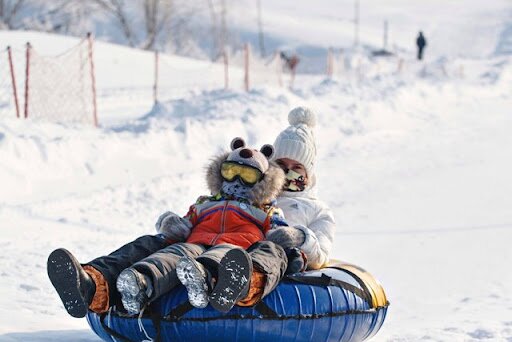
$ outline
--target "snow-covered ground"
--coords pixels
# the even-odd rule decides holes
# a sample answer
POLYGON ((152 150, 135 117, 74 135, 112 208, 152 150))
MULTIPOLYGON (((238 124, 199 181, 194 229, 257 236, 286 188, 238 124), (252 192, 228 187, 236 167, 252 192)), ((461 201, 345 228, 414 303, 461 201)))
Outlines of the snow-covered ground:
MULTIPOLYGON (((299 75, 292 90, 271 85, 243 92, 239 86, 227 91, 215 83, 223 70, 207 63, 177 57, 173 59, 178 75, 168 89, 177 89, 165 103, 151 109, 151 77, 139 71, 152 61, 151 54, 102 43, 96 43, 101 128, 0 117, 0 341, 98 341, 84 320, 68 317, 46 275, 46 258, 53 249, 66 246, 83 262, 108 252, 142 234, 151 233, 158 214, 168 209, 184 213, 197 196, 206 192, 203 168, 209 157, 228 147, 232 138, 239 135, 255 146, 273 142, 277 133, 287 126, 286 115, 293 106, 306 105, 318 113, 318 194, 333 208, 338 225, 333 257, 358 264, 376 276, 384 286, 391 303, 386 321, 374 341, 512 341, 512 248, 512 57, 507 55, 512 37, 512 6, 504 1, 428 1, 428 5, 404 0, 394 0, 387 6, 375 1, 371 8, 362 1, 362 23, 373 18, 360 35, 364 44, 380 44, 379 17, 387 17, 395 28, 397 45, 403 49, 404 69, 397 73, 397 59, 382 61, 364 59, 364 71, 349 68, 337 71, 333 80, 319 75, 299 75), (422 28, 430 42, 425 63, 413 60, 413 49, 405 45, 422 28)), ((337 35, 350 37, 350 25, 342 20, 348 0, 335 11, 328 7, 331 2, 322 1, 312 10, 290 1, 281 1, 269 6, 267 27, 272 37, 296 44, 328 46, 337 35)), ((77 43, 73 39, 23 32, 0 32, 0 44, 20 45, 28 40, 48 53, 58 53, 77 43)))

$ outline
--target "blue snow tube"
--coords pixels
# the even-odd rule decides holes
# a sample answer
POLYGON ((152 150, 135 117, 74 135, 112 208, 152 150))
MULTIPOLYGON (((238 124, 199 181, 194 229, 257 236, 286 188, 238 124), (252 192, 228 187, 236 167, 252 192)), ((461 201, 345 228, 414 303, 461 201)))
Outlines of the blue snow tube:
POLYGON ((337 263, 320 270, 311 271, 290 276, 279 284, 277 288, 255 307, 235 307, 228 313, 220 313, 209 306, 204 309, 196 309, 189 305, 185 288, 180 286, 151 304, 150 314, 140 318, 128 317, 116 312, 100 315, 90 312, 87 316, 88 323, 96 334, 105 341, 214 341, 362 341, 374 336, 383 324, 389 303, 382 287, 370 274, 357 266, 345 263, 337 263))

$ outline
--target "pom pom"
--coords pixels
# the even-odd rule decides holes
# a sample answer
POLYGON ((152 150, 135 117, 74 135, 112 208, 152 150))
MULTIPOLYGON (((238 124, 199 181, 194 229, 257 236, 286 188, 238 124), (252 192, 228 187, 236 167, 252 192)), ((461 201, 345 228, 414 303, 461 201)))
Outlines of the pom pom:
POLYGON ((316 125, 316 117, 314 113, 308 108, 304 107, 298 107, 289 112, 288 119, 290 125, 296 126, 300 124, 304 124, 312 128, 316 125))

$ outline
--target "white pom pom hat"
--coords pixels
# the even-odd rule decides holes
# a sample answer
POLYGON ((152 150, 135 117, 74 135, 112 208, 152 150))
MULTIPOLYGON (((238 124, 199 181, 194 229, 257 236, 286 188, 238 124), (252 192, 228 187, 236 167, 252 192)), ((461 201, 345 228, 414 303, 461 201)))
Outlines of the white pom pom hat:
POLYGON ((278 135, 273 145, 275 150, 275 153, 272 159, 275 160, 283 158, 291 159, 300 162, 305 168, 309 177, 314 177, 314 167, 316 159, 316 144, 313 129, 316 124, 316 116, 310 109, 303 107, 297 107, 288 113, 288 120, 291 125, 278 135))

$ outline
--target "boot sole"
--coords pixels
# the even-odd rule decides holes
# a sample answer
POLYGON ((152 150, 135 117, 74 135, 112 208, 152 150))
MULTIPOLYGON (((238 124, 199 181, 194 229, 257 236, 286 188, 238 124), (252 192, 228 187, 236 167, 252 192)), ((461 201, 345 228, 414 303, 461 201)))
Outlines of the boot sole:
POLYGON ((75 258, 66 249, 57 249, 50 254, 47 263, 47 272, 52 284, 56 290, 65 308, 70 315, 77 318, 85 317, 88 311, 88 304, 85 299, 80 290, 79 274, 76 265, 75 258))
POLYGON ((194 260, 184 255, 178 262, 176 270, 179 280, 186 288, 190 304, 197 308, 205 308, 208 304, 209 300, 208 295, 208 287, 205 279, 206 275, 196 265, 194 260))
POLYGON ((220 262, 217 282, 210 297, 210 303, 212 307, 221 312, 228 312, 233 307, 243 291, 251 284, 249 284, 252 273, 252 263, 249 256, 244 250, 234 249, 227 252, 220 262))
POLYGON ((116 281, 116 287, 122 298, 122 304, 129 314, 134 315, 139 313, 142 306, 146 303, 141 303, 141 300, 146 296, 144 291, 141 286, 137 277, 133 272, 129 271, 123 271, 118 277, 116 281))

